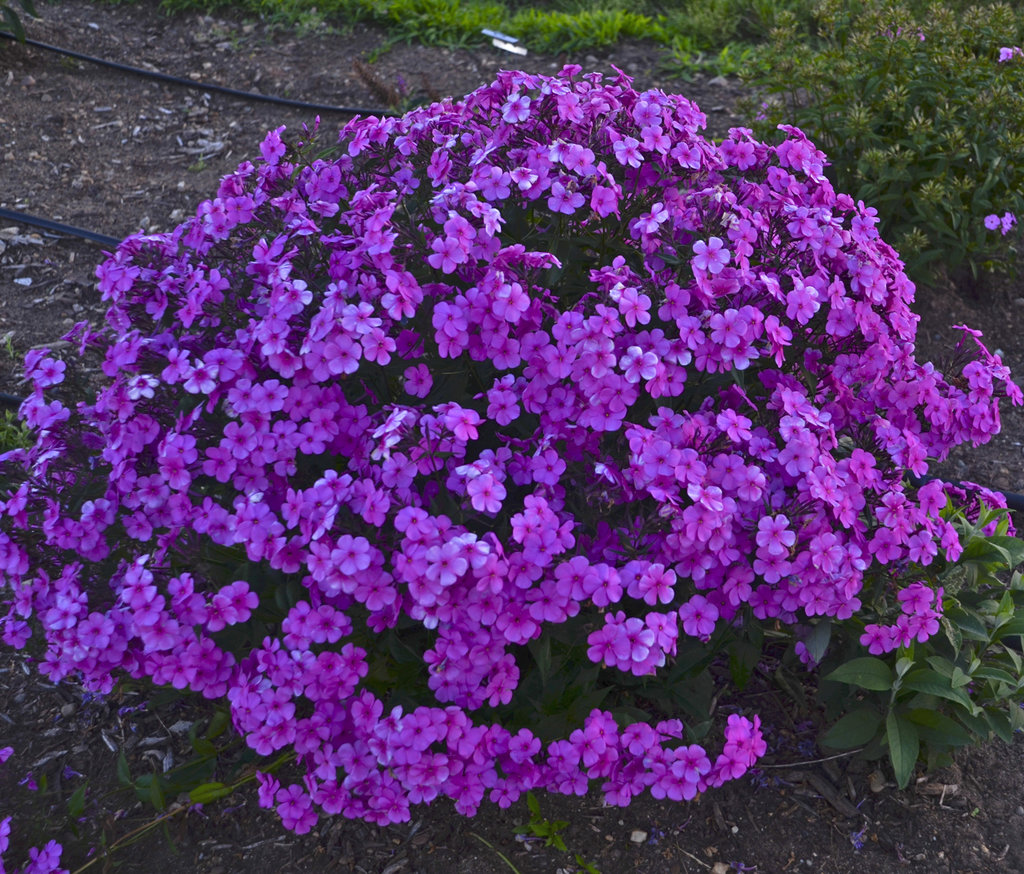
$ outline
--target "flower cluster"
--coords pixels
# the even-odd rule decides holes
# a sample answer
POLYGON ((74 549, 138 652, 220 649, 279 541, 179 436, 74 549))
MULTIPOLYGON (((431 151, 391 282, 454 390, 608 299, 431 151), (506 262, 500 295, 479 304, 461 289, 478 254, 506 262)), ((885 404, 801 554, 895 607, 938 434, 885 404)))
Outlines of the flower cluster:
POLYGON ((1017 221, 1016 216, 1011 212, 1007 211, 1001 216, 994 214, 987 215, 984 220, 985 227, 989 230, 993 230, 1000 229, 1003 236, 1008 234, 1017 221))
POLYGON ((999 50, 998 63, 1005 63, 1009 62, 1015 58, 1024 58, 1024 50, 1018 46, 1011 47, 1001 47, 999 50))
POLYGON ((902 614, 892 626, 875 623, 868 623, 859 641, 874 655, 884 654, 911 644, 915 640, 924 642, 938 631, 941 617, 942 589, 934 590, 922 582, 916 582, 898 592, 897 596, 902 614))
MULTIPOLYGON (((353 120, 327 157, 268 134, 258 163, 244 163, 173 233, 129 237, 97 271, 111 330, 101 337, 80 326, 71 336, 81 349, 99 348, 108 382, 93 401, 72 409, 48 397, 65 376, 60 361, 40 351, 25 362, 34 390, 21 412, 39 436, 34 448, 9 454, 1 473, 11 484, 0 506, 0 569, 8 598, 3 640, 24 646, 34 616, 44 633, 42 671, 55 680, 73 673, 94 689, 110 690, 118 672, 229 701, 234 725, 259 754, 294 748, 307 770, 301 785, 262 778, 260 799, 298 833, 313 827, 319 810, 384 823, 408 819, 411 806, 446 794, 468 815, 486 798, 505 806, 532 788, 581 794, 596 780, 610 803, 625 804, 639 792, 681 800, 741 775, 764 750, 758 719, 731 713, 717 757, 686 741, 679 721, 587 707, 565 737, 552 736, 514 716, 523 675, 534 670, 534 648, 565 627, 579 662, 613 685, 618 674, 649 676, 672 662, 681 635, 705 641, 720 627, 857 614, 866 571, 957 552, 956 531, 936 513, 946 500, 941 483, 916 489, 905 480, 962 441, 984 442, 999 429, 998 397, 1022 398, 1002 363, 977 342, 948 375, 914 357, 913 289, 895 252, 878 237, 875 210, 835 192, 823 174, 825 157, 794 127, 773 147, 737 127, 719 147, 699 134, 705 118, 690 101, 567 67, 556 78, 509 72, 459 102, 445 101, 398 118, 353 120)), ((927 635, 937 600, 916 596, 903 602, 916 636, 927 635)))

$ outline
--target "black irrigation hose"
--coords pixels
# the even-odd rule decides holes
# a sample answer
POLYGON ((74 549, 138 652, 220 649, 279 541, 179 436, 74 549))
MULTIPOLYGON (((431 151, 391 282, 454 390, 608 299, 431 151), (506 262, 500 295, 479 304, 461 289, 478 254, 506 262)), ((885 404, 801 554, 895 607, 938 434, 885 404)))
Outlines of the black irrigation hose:
POLYGON ((24 213, 0 208, 0 219, 15 221, 37 227, 57 233, 79 237, 114 249, 120 244, 121 240, 117 238, 63 224, 45 218, 34 216, 24 213))
POLYGON ((199 82, 103 59, 29 39, 20 40, 12 33, 0 30, 0 37, 18 41, 31 46, 113 69, 198 90, 219 93, 247 100, 301 108, 321 112, 327 112, 350 115, 364 115, 387 116, 395 114, 384 110, 355 107, 342 107, 312 103, 269 95, 243 91, 213 84, 199 82))

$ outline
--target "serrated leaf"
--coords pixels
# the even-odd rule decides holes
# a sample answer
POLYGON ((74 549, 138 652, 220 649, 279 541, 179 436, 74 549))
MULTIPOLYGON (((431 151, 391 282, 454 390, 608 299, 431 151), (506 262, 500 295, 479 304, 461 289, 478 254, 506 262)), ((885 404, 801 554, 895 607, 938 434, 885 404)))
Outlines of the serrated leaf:
POLYGON ((898 787, 903 790, 908 784, 916 763, 920 747, 918 732, 913 723, 891 711, 886 718, 886 736, 889 748, 890 758, 898 787))
POLYGON ((824 746, 836 749, 851 749, 862 746, 870 741, 876 734, 878 729, 882 722, 881 714, 871 708, 860 708, 847 714, 837 721, 820 739, 820 743, 824 746))
POLYGON ((823 678, 826 680, 843 683, 874 691, 887 691, 891 689, 893 684, 893 676, 892 671, 888 664, 880 659, 869 656, 856 658, 842 665, 823 678))

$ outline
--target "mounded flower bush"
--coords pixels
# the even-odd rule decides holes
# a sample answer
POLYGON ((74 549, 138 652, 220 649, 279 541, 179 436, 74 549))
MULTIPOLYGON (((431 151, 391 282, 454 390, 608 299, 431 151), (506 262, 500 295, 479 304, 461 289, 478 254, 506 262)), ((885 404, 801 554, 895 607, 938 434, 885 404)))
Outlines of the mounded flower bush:
POLYGON ((738 128, 719 146, 701 136, 705 118, 690 101, 566 67, 555 79, 509 72, 473 94, 394 118, 354 120, 328 148, 267 135, 258 163, 243 163, 189 221, 168 234, 129 237, 96 272, 109 309, 107 333, 75 332, 82 349, 99 348, 107 381, 93 401, 70 408, 51 397, 66 365, 42 351, 25 361, 34 390, 22 410, 38 441, 5 457, 0 562, 8 605, 2 632, 8 645, 40 647, 42 671, 54 680, 71 675, 104 692, 123 674, 229 701, 234 726, 261 755, 294 749, 307 776, 290 787, 264 775, 259 796, 294 831, 308 831, 321 810, 388 824, 442 794, 469 815, 486 799, 507 806, 529 789, 582 794, 594 780, 616 805, 648 789, 656 798, 684 799, 743 774, 765 749, 757 716, 736 710, 700 745, 674 709, 645 689, 728 630, 794 627, 824 618, 872 627, 864 645, 879 654, 936 634, 943 596, 907 573, 960 554, 941 482, 913 488, 907 479, 963 441, 983 442, 999 429, 998 396, 1021 399, 1005 368, 969 333, 946 370, 915 360, 911 285, 895 252, 877 235, 875 210, 834 191, 822 173, 826 158, 794 127, 773 147, 738 128), (862 595, 866 579, 884 579, 894 609, 888 625, 862 595))

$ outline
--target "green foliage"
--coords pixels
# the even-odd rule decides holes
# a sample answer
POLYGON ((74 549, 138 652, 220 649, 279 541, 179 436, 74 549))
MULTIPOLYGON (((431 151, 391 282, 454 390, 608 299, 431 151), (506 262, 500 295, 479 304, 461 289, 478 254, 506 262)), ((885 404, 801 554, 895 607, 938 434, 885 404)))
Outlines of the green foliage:
POLYGON ((754 61, 755 55, 752 47, 736 43, 725 44, 718 52, 707 52, 698 48, 695 40, 688 36, 675 35, 671 40, 669 60, 664 64, 665 71, 688 81, 692 80, 696 72, 712 76, 736 76, 746 72, 754 61))
POLYGON ((976 279, 982 272, 1013 269, 1015 253, 1007 238, 984 228, 985 215, 1024 211, 1024 62, 998 63, 999 47, 1019 45, 1024 34, 1024 12, 1001 2, 957 10, 947 3, 826 0, 817 10, 820 46, 799 40, 800 26, 792 15, 778 16, 770 45, 758 53, 756 83, 770 94, 758 132, 767 137, 779 122, 798 125, 829 156, 829 174, 836 187, 878 209, 881 235, 898 249, 916 282, 967 268, 976 279))
MULTIPOLYGON (((117 782, 126 790, 133 791, 138 800, 160 812, 167 810, 169 802, 182 795, 187 796, 190 805, 211 803, 227 796, 254 779, 254 765, 263 773, 273 773, 293 758, 295 754, 282 754, 273 760, 255 756, 230 729, 230 717, 227 709, 218 709, 211 716, 201 734, 196 723, 191 726, 188 736, 192 752, 191 757, 179 765, 166 769, 153 767, 145 773, 134 775, 124 751, 119 752, 116 762, 117 782)), ((84 801, 84 786, 67 801, 70 814, 74 817, 84 801)), ((160 698, 158 689, 151 697, 151 702, 157 702, 160 698)), ((182 694, 169 690, 178 698, 182 694)))
POLYGON ((519 39, 531 50, 544 53, 575 52, 612 45, 624 38, 651 38, 663 40, 664 35, 659 24, 648 16, 625 10, 596 8, 582 10, 574 14, 559 12, 544 12, 531 8, 517 14, 502 26, 519 39))
POLYGON ((923 643, 916 641, 887 655, 849 657, 851 653, 864 651, 852 639, 824 664, 820 697, 832 719, 843 713, 820 739, 823 746, 834 749, 861 749, 869 757, 887 756, 900 787, 906 787, 920 758, 930 767, 947 764, 952 750, 997 736, 1008 743, 1024 724, 1024 657, 1024 577, 1015 569, 1024 559, 1024 540, 1008 536, 1005 512, 984 510, 974 523, 959 515, 953 522, 960 530, 964 552, 955 564, 939 560, 924 570, 932 576, 928 582, 944 591, 941 631, 923 643))
POLYGON ((553 847, 562 851, 567 851, 567 847, 561 834, 569 825, 568 821, 552 821, 543 816, 539 802, 533 792, 528 792, 526 797, 531 819, 526 825, 516 829, 517 834, 531 835, 536 838, 543 839, 545 847, 553 847))
MULTIPOLYGON (((18 41, 24 42, 26 38, 25 28, 16 10, 10 4, 0 4, 0 30, 6 30, 15 36, 18 41)), ((31 0, 18 0, 23 12, 34 18, 40 17, 31 0)))
MULTIPOLYGON (((569 825, 569 821, 557 820, 550 820, 543 815, 538 799, 533 792, 527 792, 526 799, 530 815, 529 821, 523 826, 516 828, 516 833, 544 841, 544 847, 553 847, 557 850, 564 852, 569 851, 562 834, 569 825)), ((581 871, 587 874, 601 874, 598 868, 592 863, 587 862, 581 854, 574 854, 575 861, 577 866, 576 871, 581 871)))
POLYGON ((28 448, 33 445, 35 441, 27 427, 19 419, 16 412, 12 410, 5 410, 0 417, 0 453, 22 448, 28 448))

